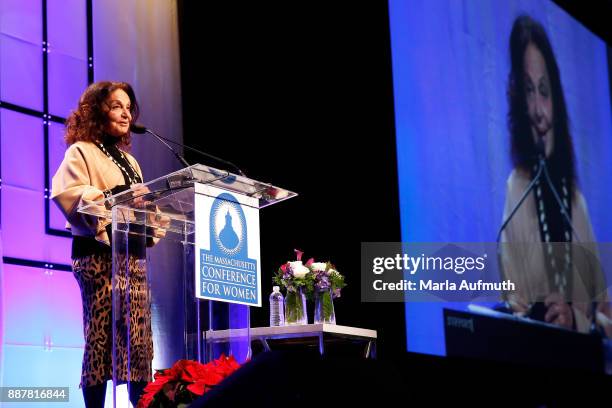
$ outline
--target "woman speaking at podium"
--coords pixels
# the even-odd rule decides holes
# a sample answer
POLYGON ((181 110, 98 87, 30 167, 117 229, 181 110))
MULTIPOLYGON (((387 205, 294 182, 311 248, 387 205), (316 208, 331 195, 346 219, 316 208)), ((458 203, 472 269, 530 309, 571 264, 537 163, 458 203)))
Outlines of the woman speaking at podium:
MULTIPOLYGON (((104 406, 107 381, 112 379, 112 288, 111 284, 112 264, 110 220, 77 213, 77 208, 139 185, 143 180, 139 164, 127 151, 131 143, 130 125, 136 121, 139 112, 138 105, 133 89, 129 84, 121 82, 98 82, 90 85, 81 96, 77 107, 67 119, 65 139, 68 146, 65 156, 52 181, 52 198, 67 218, 67 226, 73 235, 72 250, 72 270, 80 288, 82 298, 85 345, 81 381, 85 403, 88 408, 104 406)), ((153 350, 144 254, 131 255, 128 264, 130 296, 121 309, 130 311, 131 316, 122 316, 119 321, 117 340, 117 377, 119 384, 130 379, 130 399, 135 407, 144 387, 152 375, 151 365, 153 350), (128 377, 127 351, 125 335, 127 326, 130 331, 130 372, 128 377)))
POLYGON ((568 123, 569 119, 558 66, 550 42, 542 25, 527 15, 515 19, 510 38, 511 69, 508 88, 509 109, 508 118, 514 168, 507 182, 506 199, 503 220, 511 218, 501 235, 502 265, 505 279, 511 279, 519 290, 506 296, 515 312, 543 321, 582 332, 602 330, 610 336, 612 329, 606 284, 599 262, 595 240, 585 199, 578 187, 574 151, 568 123), (526 200, 520 205, 520 199, 538 173, 542 160, 546 165, 548 176, 543 173, 526 200), (567 217, 561 212, 561 204, 567 213, 567 217), (518 205, 518 210, 511 216, 512 212, 518 205))

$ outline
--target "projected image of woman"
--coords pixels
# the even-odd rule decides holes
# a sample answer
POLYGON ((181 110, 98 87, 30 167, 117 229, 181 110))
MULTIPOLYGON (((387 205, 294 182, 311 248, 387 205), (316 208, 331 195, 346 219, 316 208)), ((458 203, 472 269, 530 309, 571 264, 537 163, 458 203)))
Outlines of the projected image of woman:
POLYGON ((559 70, 550 41, 542 25, 527 15, 515 19, 510 38, 511 69, 508 86, 509 111, 508 116, 512 158, 514 168, 508 179, 503 220, 508 217, 538 170, 540 156, 544 155, 551 180, 573 224, 574 232, 561 211, 552 189, 548 185, 545 178, 541 178, 532 192, 514 215, 502 234, 502 264, 505 278, 517 283, 517 291, 506 296, 513 310, 570 329, 588 333, 594 323, 611 334, 610 316, 605 281, 597 262, 581 262, 570 243, 591 243, 595 242, 586 202, 578 186, 574 151, 569 128, 569 119, 559 70), (589 302, 596 296, 600 299, 598 303, 589 302))

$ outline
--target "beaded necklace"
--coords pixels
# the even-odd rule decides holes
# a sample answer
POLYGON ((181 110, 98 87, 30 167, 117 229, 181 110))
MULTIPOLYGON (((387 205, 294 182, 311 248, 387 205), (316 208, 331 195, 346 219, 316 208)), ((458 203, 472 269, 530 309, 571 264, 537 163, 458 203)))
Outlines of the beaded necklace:
POLYGON ((123 175, 126 182, 129 181, 129 185, 137 184, 142 182, 141 178, 128 160, 120 149, 116 149, 120 156, 127 165, 131 171, 130 173, 106 148, 103 143, 97 143, 97 145, 109 158, 112 162, 116 164, 121 171, 123 175))
MULTIPOLYGON (((539 179, 536 183, 535 197, 536 199, 536 207, 540 229, 541 238, 544 243, 545 251, 544 255, 547 268, 549 272, 549 284, 559 292, 562 296, 571 292, 572 284, 572 277, 571 273, 572 265, 572 254, 571 249, 572 235, 569 226, 565 220, 560 217, 557 203, 553 201, 551 193, 547 185, 541 185, 539 179), (553 234, 550 216, 553 210, 555 212, 556 220, 552 222, 562 225, 562 228, 556 230, 557 233, 553 234), (549 198, 544 198, 546 194, 549 198)), ((560 189, 563 205, 571 218, 571 202, 568 185, 567 181, 565 177, 561 177, 560 189)), ((534 172, 538 169, 534 166, 534 172)))

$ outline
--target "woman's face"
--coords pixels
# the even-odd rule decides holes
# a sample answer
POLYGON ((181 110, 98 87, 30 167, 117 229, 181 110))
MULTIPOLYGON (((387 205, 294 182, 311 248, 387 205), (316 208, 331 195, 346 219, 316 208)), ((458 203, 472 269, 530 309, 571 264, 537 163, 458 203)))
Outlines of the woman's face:
POLYGON ((553 105, 550 82, 546 63, 542 54, 534 44, 530 43, 525 50, 524 68, 525 82, 525 92, 531 131, 535 145, 542 144, 546 157, 550 157, 554 148, 553 109, 553 105))
POLYGON ((128 133, 129 131, 132 118, 130 111, 131 103, 130 99, 126 92, 121 89, 117 89, 110 94, 106 102, 109 110, 108 113, 108 122, 106 126, 106 131, 110 136, 121 137, 128 133))

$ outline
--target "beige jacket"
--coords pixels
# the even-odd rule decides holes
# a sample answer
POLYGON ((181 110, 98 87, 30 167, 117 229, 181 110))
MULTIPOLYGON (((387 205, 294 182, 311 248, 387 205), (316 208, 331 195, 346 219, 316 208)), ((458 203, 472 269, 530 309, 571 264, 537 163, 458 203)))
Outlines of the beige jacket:
MULTIPOLYGON (((80 206, 93 203, 104 198, 104 191, 126 183, 120 170, 94 143, 80 141, 69 146, 65 153, 64 159, 53 177, 51 197, 63 213, 67 220, 66 228, 70 229, 73 236, 82 236, 95 237, 97 241, 109 245, 109 238, 105 228, 111 221, 103 218, 78 213, 77 210, 80 206)), ((138 172, 142 180, 142 172, 135 158, 126 152, 123 152, 133 167, 138 172)))
MULTIPOLYGON (((530 194, 502 233, 500 250, 504 279, 510 279, 518 288, 514 294, 522 301, 528 303, 541 300, 552 292, 545 266, 545 256, 546 244, 541 242, 539 226, 534 195, 530 194)), ((588 332, 591 318, 591 294, 596 293, 600 301, 608 300, 605 278, 601 269, 596 243, 589 216, 586 202, 581 192, 577 190, 571 206, 573 226, 580 238, 580 243, 574 236, 573 243, 579 243, 582 248, 588 248, 588 257, 580 255, 585 253, 575 246, 572 251, 572 293, 566 294, 565 298, 572 303, 577 330, 583 332, 588 332)), ((515 169, 508 178, 503 219, 506 219, 530 182, 528 175, 521 171, 515 169)))

